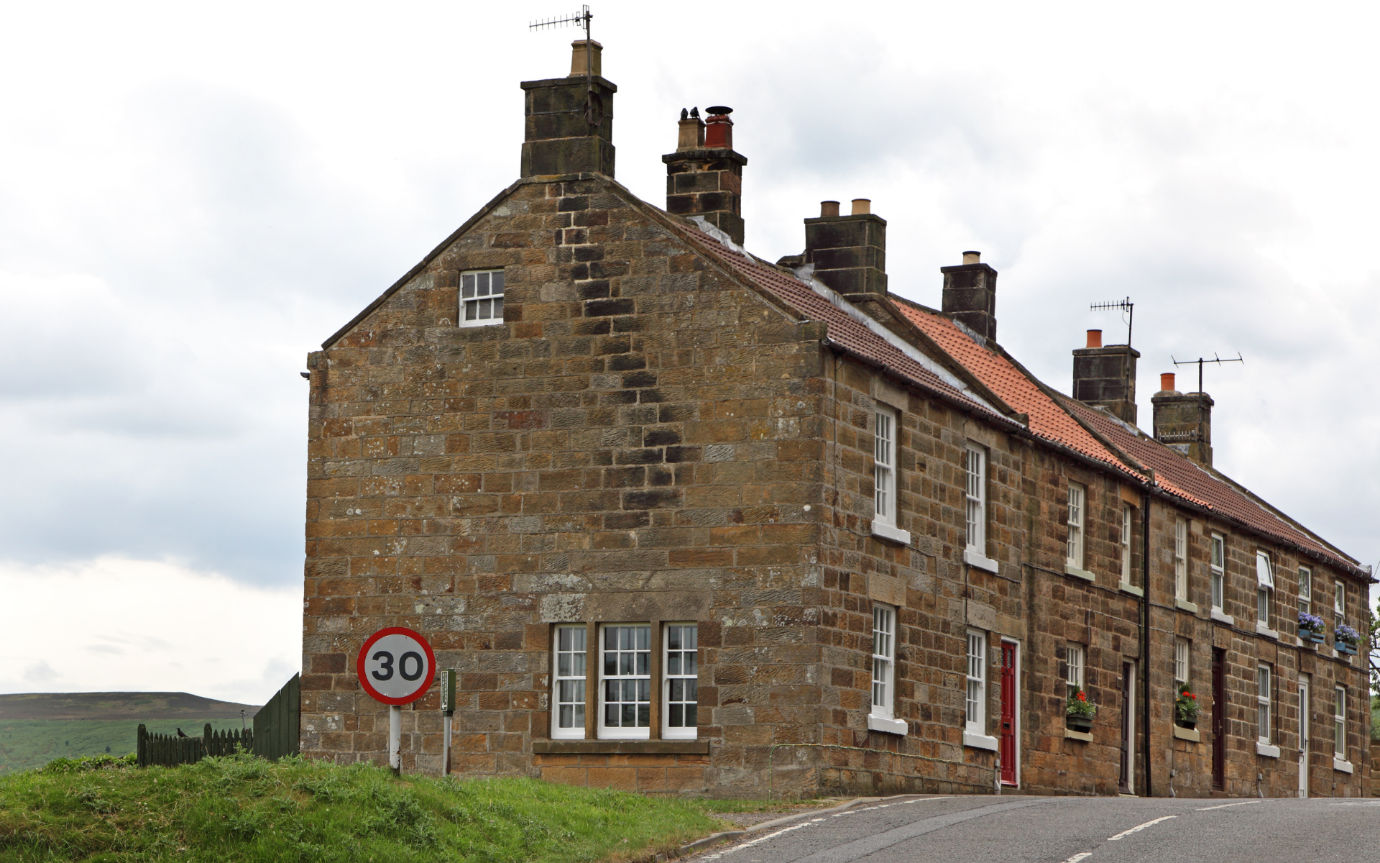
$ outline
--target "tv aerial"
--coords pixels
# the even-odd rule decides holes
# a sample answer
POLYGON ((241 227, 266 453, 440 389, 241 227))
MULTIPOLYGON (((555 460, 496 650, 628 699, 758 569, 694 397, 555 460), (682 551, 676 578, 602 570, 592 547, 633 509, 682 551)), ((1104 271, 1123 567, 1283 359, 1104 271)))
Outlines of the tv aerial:
POLYGON ((1127 347, 1131 347, 1131 341, 1134 303, 1127 296, 1124 300, 1090 304, 1090 311, 1117 309, 1121 311, 1128 326, 1127 347))
POLYGON ((604 112, 602 98, 596 93, 593 85, 591 28, 592 16, 589 6, 585 3, 580 11, 567 15, 534 21, 529 24, 529 30, 533 31, 571 26, 583 27, 585 35, 585 55, 586 99, 585 119, 589 126, 598 126, 602 121, 604 112))

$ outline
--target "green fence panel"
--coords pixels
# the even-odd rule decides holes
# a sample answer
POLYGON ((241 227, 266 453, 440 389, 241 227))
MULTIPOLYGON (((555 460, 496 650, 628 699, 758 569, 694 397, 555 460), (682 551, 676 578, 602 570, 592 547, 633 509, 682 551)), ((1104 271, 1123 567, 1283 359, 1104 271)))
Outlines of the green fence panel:
POLYGON ((255 754, 267 759, 274 760, 300 752, 300 674, 295 674, 259 711, 254 717, 253 744, 255 754))

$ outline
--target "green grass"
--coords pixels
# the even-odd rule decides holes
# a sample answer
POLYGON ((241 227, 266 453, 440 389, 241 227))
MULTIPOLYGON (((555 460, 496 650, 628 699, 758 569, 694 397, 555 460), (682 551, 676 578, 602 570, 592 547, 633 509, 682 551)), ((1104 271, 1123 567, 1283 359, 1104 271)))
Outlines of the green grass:
POLYGON ((625 860, 665 851, 724 827, 707 812, 704 802, 653 798, 609 790, 576 788, 520 779, 458 781, 426 776, 393 777, 387 769, 361 765, 340 767, 293 757, 276 763, 247 756, 208 759, 186 767, 138 769, 127 759, 56 760, 40 770, 0 777, 0 861, 276 861, 467 861, 499 863, 625 860))
POLYGON ((142 720, 135 718, 110 720, 0 719, 0 775, 39 767, 56 758, 73 758, 106 754, 123 755, 136 749, 138 723, 145 722, 151 732, 173 734, 179 726, 189 735, 200 736, 207 720, 217 730, 241 728, 241 719, 200 719, 186 718, 155 720, 142 720))

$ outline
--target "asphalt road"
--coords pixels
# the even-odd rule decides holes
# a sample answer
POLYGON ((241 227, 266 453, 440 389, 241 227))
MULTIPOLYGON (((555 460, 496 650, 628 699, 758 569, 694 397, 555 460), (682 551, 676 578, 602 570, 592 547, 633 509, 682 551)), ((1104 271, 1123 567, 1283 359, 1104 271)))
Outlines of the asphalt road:
POLYGON ((844 863, 907 863, 991 861, 1006 863, 1105 863, 1203 861, 1214 863, 1357 863, 1380 860, 1380 799, 1178 799, 968 796, 912 798, 831 815, 814 816, 713 848, 689 859, 699 863, 844 863))

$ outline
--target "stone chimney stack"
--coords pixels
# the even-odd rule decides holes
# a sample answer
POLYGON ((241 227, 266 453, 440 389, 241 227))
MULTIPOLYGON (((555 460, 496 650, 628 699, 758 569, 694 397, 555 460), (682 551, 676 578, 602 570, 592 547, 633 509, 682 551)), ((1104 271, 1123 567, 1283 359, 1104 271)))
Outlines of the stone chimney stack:
POLYGON ((701 121, 697 107, 692 113, 682 110, 676 152, 662 156, 667 168, 667 212, 681 216, 702 216, 709 223, 724 231, 736 244, 744 243, 744 222, 741 215, 742 171, 748 160, 733 149, 731 107, 714 106, 707 109, 708 121, 701 121))
POLYGON ((525 93, 525 141, 522 147, 521 176, 526 177, 590 172, 614 177, 614 147, 612 141, 613 97, 618 88, 601 76, 601 44, 591 40, 577 40, 572 45, 571 73, 568 77, 522 82, 521 86, 525 93))
POLYGON ((975 251, 963 252, 963 264, 940 268, 944 277, 942 297, 942 313, 963 324, 983 338, 994 341, 996 336, 995 297, 996 270, 980 261, 980 253, 975 251))
POLYGON ((1137 420, 1136 389, 1136 369, 1139 353, 1127 345, 1102 346, 1102 330, 1088 330, 1086 348, 1073 350, 1073 397, 1088 404, 1102 406, 1127 423, 1135 425, 1137 420))
POLYGON ((1211 442, 1211 412, 1214 402, 1206 393, 1181 393, 1175 390, 1175 374, 1165 372, 1161 377, 1161 389, 1152 397, 1154 434, 1156 440, 1179 451, 1198 463, 1211 467, 1213 461, 1211 442))
POLYGON ((805 218, 806 246, 801 263, 814 265, 814 276, 840 294, 887 294, 887 279, 885 267, 887 221, 871 213, 871 199, 853 199, 851 215, 840 216, 838 201, 823 201, 819 218, 805 218))

